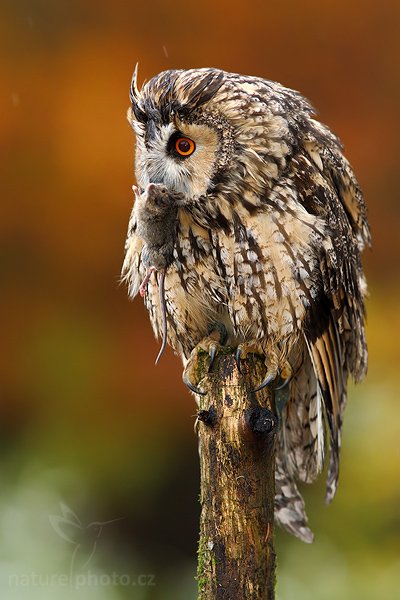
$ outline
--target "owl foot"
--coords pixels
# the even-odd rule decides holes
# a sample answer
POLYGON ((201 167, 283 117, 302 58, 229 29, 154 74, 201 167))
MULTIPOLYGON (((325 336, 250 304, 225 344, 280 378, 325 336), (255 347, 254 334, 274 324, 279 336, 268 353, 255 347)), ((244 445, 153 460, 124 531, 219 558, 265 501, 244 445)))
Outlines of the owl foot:
POLYGON ((193 369, 194 371, 193 365, 190 364, 190 358, 189 361, 184 369, 182 376, 182 380, 183 382, 189 390, 196 394, 201 395, 206 395, 206 392, 202 390, 194 384, 191 380, 193 373, 193 369))
POLYGON ((267 372, 266 375, 260 385, 256 387, 253 391, 257 393, 274 381, 279 378, 281 381, 280 385, 274 387, 275 391, 280 391, 284 389, 288 385, 292 378, 292 373, 287 375, 288 370, 285 368, 281 370, 279 369, 267 372))
POLYGON ((220 346, 224 344, 227 338, 227 334, 225 326, 220 323, 216 323, 209 327, 209 336, 203 339, 193 350, 191 354, 182 376, 183 381, 188 388, 196 394, 205 395, 206 393, 199 388, 193 381, 195 381, 195 375, 198 368, 197 360, 198 354, 198 350, 202 350, 209 355, 208 373, 211 371, 218 351, 220 346))
POLYGON ((188 361, 184 369, 182 377, 184 383, 193 393, 205 396, 206 392, 200 389, 196 383, 198 370, 199 369, 198 356, 198 351, 201 350, 208 353, 210 357, 208 371, 209 373, 215 358, 219 345, 213 338, 209 337, 203 339, 192 351, 188 361))
MULTIPOLYGON (((274 365, 274 361, 267 358, 266 360, 267 372, 262 382, 252 391, 256 393, 260 391, 279 378, 283 379, 283 382, 277 387, 275 389, 280 390, 284 388, 289 382, 292 376, 290 367, 285 365, 285 368, 281 369, 274 365)), ((265 351, 259 344, 255 343, 253 344, 239 344, 236 351, 235 358, 238 370, 241 374, 241 360, 245 359, 248 354, 254 354, 265 355, 265 351)))

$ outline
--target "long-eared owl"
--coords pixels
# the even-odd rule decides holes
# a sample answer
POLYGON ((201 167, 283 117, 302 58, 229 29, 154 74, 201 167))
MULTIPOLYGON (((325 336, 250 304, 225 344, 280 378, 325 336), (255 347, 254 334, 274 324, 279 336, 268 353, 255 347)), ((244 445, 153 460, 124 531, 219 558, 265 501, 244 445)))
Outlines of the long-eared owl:
POLYGON ((313 107, 297 92, 261 78, 228 73, 214 68, 163 71, 138 90, 134 74, 128 118, 136 134, 136 199, 130 220, 123 271, 132 298, 141 290, 156 336, 163 335, 186 364, 197 344, 206 344, 214 327, 219 329, 224 342, 238 349, 238 354, 256 350, 263 353, 268 370, 267 383, 285 374, 287 387, 286 402, 281 412, 276 461, 275 517, 280 524, 304 541, 313 541, 296 481, 313 482, 323 467, 326 444, 330 447, 326 501, 333 499, 338 479, 340 439, 349 373, 357 382, 364 376, 368 362, 364 330, 366 285, 359 254, 370 238, 363 196, 348 161, 344 158, 340 141, 328 128, 313 118, 313 107))

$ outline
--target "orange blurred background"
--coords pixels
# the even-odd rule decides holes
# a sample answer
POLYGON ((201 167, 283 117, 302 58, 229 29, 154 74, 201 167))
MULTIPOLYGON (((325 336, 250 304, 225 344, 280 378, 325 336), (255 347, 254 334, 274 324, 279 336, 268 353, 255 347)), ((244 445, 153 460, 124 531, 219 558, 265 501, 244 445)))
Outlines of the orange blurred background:
POLYGON ((400 3, 393 1, 260 2, 165 2, 2 0, 0 27, 1 51, 0 141, 2 170, 1 269, 2 326, 0 480, 0 598, 56 598, 173 600, 196 598, 195 574, 199 482, 196 438, 193 432, 195 403, 181 382, 181 363, 169 350, 157 368, 153 365, 158 349, 140 298, 130 303, 119 276, 132 197, 134 136, 126 120, 130 77, 138 60, 140 82, 165 69, 211 66, 276 80, 303 93, 318 109, 319 117, 340 136, 366 196, 373 236, 373 250, 365 252, 364 261, 370 285, 368 333, 371 366, 366 382, 351 390, 344 431, 341 481, 337 497, 330 508, 323 507, 323 482, 305 491, 311 526, 318 537, 310 548, 278 531, 278 597, 284 599, 393 599, 398 592, 400 471, 398 385, 400 318, 399 310, 400 272, 398 161, 400 86, 400 3), (121 518, 103 529, 90 563, 93 572, 129 574, 134 584, 93 585, 89 582, 74 592, 60 583, 10 581, 10 573, 63 573, 68 567, 76 539, 64 539, 49 528, 48 515, 59 512, 61 501, 79 516, 86 541, 85 523, 121 518), (154 575, 154 585, 143 579, 142 575, 154 575))

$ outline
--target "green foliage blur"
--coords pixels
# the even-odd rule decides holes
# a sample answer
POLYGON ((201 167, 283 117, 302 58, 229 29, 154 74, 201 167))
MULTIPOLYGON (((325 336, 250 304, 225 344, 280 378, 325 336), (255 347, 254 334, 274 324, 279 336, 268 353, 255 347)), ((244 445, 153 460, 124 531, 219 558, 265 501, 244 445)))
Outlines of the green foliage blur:
POLYGON ((400 311, 398 147, 400 91, 400 3, 347 0, 271 3, 258 0, 219 2, 91 0, 2 0, 0 24, 1 48, 0 141, 2 178, 0 298, 2 340, 0 422, 0 598, 5 599, 188 600, 196 598, 195 563, 199 509, 198 504, 199 472, 194 424, 195 404, 181 381, 181 363, 169 350, 157 368, 153 365, 158 349, 140 298, 131 304, 119 279, 126 229, 133 199, 133 135, 125 118, 131 73, 138 60, 140 82, 165 69, 213 66, 276 80, 303 92, 318 109, 320 118, 340 136, 364 190, 369 209, 374 245, 363 257, 371 289, 368 307, 369 373, 366 382, 350 389, 344 432, 340 486, 334 503, 328 507, 323 504, 324 481, 304 490, 316 543, 307 547, 279 530, 276 534, 278 554, 278 598, 285 600, 390 600, 397 597, 400 568, 400 430, 398 390, 400 311))

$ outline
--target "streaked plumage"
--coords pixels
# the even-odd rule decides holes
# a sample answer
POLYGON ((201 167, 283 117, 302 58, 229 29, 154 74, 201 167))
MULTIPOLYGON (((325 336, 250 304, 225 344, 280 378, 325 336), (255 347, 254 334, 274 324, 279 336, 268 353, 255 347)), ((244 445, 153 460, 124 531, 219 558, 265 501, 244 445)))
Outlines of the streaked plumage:
MULTIPOLYGON (((312 118, 313 108, 300 94, 271 81, 209 69, 161 72, 138 91, 135 75, 131 90, 132 107, 127 115, 137 136, 136 175, 139 187, 144 190, 152 181, 184 196, 178 211, 174 256, 165 276, 165 296, 169 343, 186 363, 194 347, 208 335, 210 325, 216 322, 225 324, 229 345, 250 344, 262 349, 269 367, 292 375, 281 416, 276 473, 276 518, 283 526, 306 542, 312 538, 296 481, 313 482, 323 467, 325 448, 325 421, 330 445, 327 496, 329 502, 335 493, 338 477, 340 438, 349 373, 358 382, 366 372, 367 352, 364 331, 364 300, 367 289, 360 262, 360 252, 370 240, 363 196, 338 139, 325 126, 312 118), (176 157, 171 150, 171 139, 178 134, 196 141, 196 150, 190 157, 176 157)), ((137 213, 134 205, 129 228, 123 274, 128 283, 130 296, 135 297, 146 272, 142 253, 145 241, 137 233, 137 213)), ((156 336, 161 332, 160 303, 156 273, 149 281, 145 300, 156 336)))

